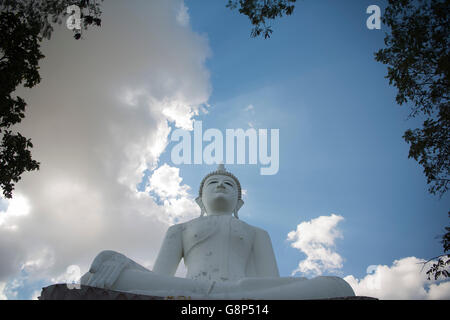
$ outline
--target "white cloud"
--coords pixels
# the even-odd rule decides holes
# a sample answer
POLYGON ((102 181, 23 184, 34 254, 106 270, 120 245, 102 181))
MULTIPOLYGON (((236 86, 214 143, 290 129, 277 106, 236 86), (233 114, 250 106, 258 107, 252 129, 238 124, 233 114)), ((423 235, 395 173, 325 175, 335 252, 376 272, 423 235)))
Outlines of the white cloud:
POLYGON ((7 300, 7 297, 5 292, 6 284, 5 282, 0 282, 0 300, 7 300))
POLYGON ((291 273, 293 275, 299 272, 304 273, 310 273, 314 275, 319 275, 325 272, 334 272, 342 268, 343 263, 343 259, 338 253, 334 252, 335 240, 343 236, 337 228, 337 224, 344 219, 344 217, 333 214, 329 216, 321 216, 310 221, 300 223, 295 231, 288 232, 287 240, 292 241, 291 246, 301 251, 306 255, 306 259, 299 262, 298 268, 291 273))
POLYGON ((185 27, 188 25, 189 25, 190 18, 188 13, 188 9, 185 5, 184 2, 182 2, 179 7, 176 17, 176 21, 182 26, 185 27))
POLYGON ((148 191, 152 191, 162 200, 165 213, 169 223, 179 222, 181 220, 185 221, 189 219, 197 216, 200 214, 200 210, 198 206, 188 194, 190 187, 186 185, 182 185, 182 179, 179 175, 179 168, 174 167, 164 164, 154 171, 149 180, 149 185, 147 188, 148 191))
POLYGON ((74 284, 78 284, 80 283, 80 279, 83 274, 82 270, 81 270, 80 266, 76 265, 69 265, 64 272, 55 277, 50 280, 51 282, 56 284, 59 283, 74 284))
POLYGON ((254 111, 255 107, 254 109, 254 105, 251 104, 247 106, 244 110, 245 111, 254 111))
POLYGON ((41 294, 41 290, 37 290, 33 292, 31 296, 31 300, 38 300, 38 296, 39 298, 41 294))
POLYGON ((450 300, 450 281, 448 281, 438 284, 433 284, 429 287, 427 299, 434 300, 450 300))
POLYGON ((0 210, 0 228, 7 228, 13 230, 17 228, 16 222, 18 223, 21 217, 27 216, 30 212, 30 204, 27 198, 18 192, 12 199, 0 199, 5 204, 3 207, 4 211, 0 210))
POLYGON ((252 118, 250 119, 252 120, 247 121, 247 126, 251 128, 256 128, 257 126, 257 122, 255 118, 255 114, 256 114, 254 105, 252 104, 250 104, 242 110, 245 110, 243 111, 248 113, 248 117, 252 118))
POLYGON ((193 116, 198 115, 198 110, 191 107, 178 101, 169 101, 171 102, 166 101, 163 108, 162 113, 166 116, 169 121, 173 121, 177 127, 181 128, 185 130, 193 130, 193 116))
POLYGON ((55 261, 55 255, 52 249, 48 248, 45 248, 40 251, 31 253, 28 257, 28 260, 21 266, 21 270, 26 272, 26 274, 34 274, 50 268, 54 265, 55 261))
MULTIPOLYGON (((97 253, 106 249, 119 251, 140 263, 144 261, 153 264, 166 229, 173 221, 194 215, 197 209, 188 194, 188 185, 177 186, 178 197, 166 199, 167 203, 158 203, 150 194, 136 191, 145 170, 158 171, 159 157, 166 147, 170 130, 169 121, 180 127, 189 127, 193 117, 206 104, 210 94, 209 74, 205 66, 209 51, 207 41, 187 27, 179 27, 174 13, 183 5, 181 0, 135 1, 132 6, 119 1, 103 3, 102 27, 86 33, 83 40, 75 41, 71 32, 61 27, 42 48, 46 57, 41 64, 42 83, 35 88, 18 92, 28 103, 27 115, 19 129, 26 136, 33 139, 33 157, 41 163, 40 171, 25 174, 16 187, 15 196, 5 212, 0 212, 0 281, 15 293, 20 286, 20 272, 27 271, 28 282, 54 279, 65 272, 68 266, 76 264, 85 272, 97 253)), ((157 189, 172 196, 170 185, 157 189)))
POLYGON ((164 164, 154 171, 152 175, 149 180, 149 190, 155 192, 158 196, 166 198, 175 198, 185 196, 188 194, 189 186, 185 185, 181 185, 182 179, 179 175, 179 168, 174 167, 164 164))
POLYGON ((169 223, 171 224, 180 222, 184 222, 197 217, 200 216, 200 210, 197 204, 193 200, 189 198, 184 197, 179 199, 171 198, 164 200, 164 210, 169 223))
POLYGON ((24 285, 24 281, 22 277, 18 277, 7 283, 3 286, 3 293, 2 293, 4 300, 17 300, 18 298, 18 290, 24 285))
POLYGON ((367 271, 372 272, 360 280, 351 275, 344 278, 352 287, 357 295, 375 297, 381 299, 389 299, 393 300, 402 299, 450 299, 450 281, 443 282, 429 281, 425 272, 422 268, 424 260, 413 257, 409 257, 393 261, 392 266, 380 265, 372 266, 367 271))

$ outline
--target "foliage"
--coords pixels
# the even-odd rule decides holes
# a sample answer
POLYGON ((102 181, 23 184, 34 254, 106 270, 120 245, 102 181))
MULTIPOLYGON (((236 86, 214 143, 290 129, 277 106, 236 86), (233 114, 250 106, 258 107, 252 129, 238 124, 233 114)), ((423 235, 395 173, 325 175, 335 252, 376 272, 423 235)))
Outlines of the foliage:
POLYGON ((409 158, 414 158, 423 168, 428 184, 430 184, 429 193, 442 195, 448 190, 450 181, 450 122, 449 83, 450 63, 449 59, 450 15, 450 0, 443 0, 390 0, 382 21, 391 28, 391 34, 387 34, 385 41, 387 48, 379 50, 376 54, 376 60, 388 65, 388 79, 398 90, 396 101, 401 105, 407 103, 412 104, 411 117, 421 116, 425 118, 422 128, 405 131, 404 138, 410 146, 409 158))
MULTIPOLYGON (((450 24, 450 0, 390 0, 382 19, 383 23, 391 29, 391 33, 386 35, 385 42, 387 48, 379 50, 375 55, 376 60, 388 66, 387 79, 398 89, 396 100, 399 105, 409 103, 411 107, 410 117, 419 116, 425 118, 422 128, 410 129, 406 131, 403 137, 410 146, 409 157, 415 159, 422 167, 428 183, 430 193, 442 196, 448 191, 450 180, 450 130, 449 80, 450 66, 449 56, 450 24)), ((450 254, 445 254, 438 257, 438 261, 427 272, 429 279, 450 276, 449 272, 445 270, 450 264, 450 254)), ((443 237, 444 252, 448 252, 450 244, 450 228, 446 227, 447 232, 443 237)))
MULTIPOLYGON (((441 243, 443 244, 444 252, 445 254, 438 257, 438 261, 432 265, 432 266, 427 272, 428 280, 431 280, 431 277, 434 277, 434 280, 438 280, 441 274, 443 278, 450 277, 450 273, 447 269, 450 265, 450 253, 448 253, 450 250, 450 227, 446 227, 445 229, 447 233, 443 235, 441 243)), ((449 218, 450 216, 450 212, 448 212, 449 218)))
POLYGON ((293 13, 295 0, 228 0, 227 7, 233 10, 239 7, 239 13, 246 15, 254 26, 251 32, 251 37, 257 37, 263 34, 265 39, 269 38, 273 31, 266 23, 267 20, 273 20, 284 15, 288 16, 293 13))
MULTIPOLYGON (((62 24, 62 18, 67 15, 67 7, 72 4, 78 5, 81 9, 85 29, 91 24, 101 25, 98 16, 101 12, 96 1, 82 0, 76 1, 62 0, 58 1, 32 0, 0 0, 0 120, 0 187, 3 191, 3 195, 7 198, 11 198, 15 183, 21 179, 21 175, 26 171, 31 171, 39 169, 39 163, 32 159, 30 150, 33 146, 31 140, 16 132, 12 132, 11 127, 21 122, 25 116, 26 102, 20 97, 14 95, 14 91, 21 85, 28 88, 32 88, 42 80, 39 74, 39 62, 44 56, 40 50, 40 44, 44 38, 50 39, 54 23, 62 24)), ((74 38, 80 39, 80 31, 76 31, 74 38)))

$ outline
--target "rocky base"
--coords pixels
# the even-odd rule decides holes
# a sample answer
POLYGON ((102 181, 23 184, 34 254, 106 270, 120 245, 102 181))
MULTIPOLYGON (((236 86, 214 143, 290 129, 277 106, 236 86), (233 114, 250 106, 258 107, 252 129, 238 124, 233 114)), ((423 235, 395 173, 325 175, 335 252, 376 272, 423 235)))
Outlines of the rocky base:
MULTIPOLYGON (((178 296, 180 297, 163 297, 143 295, 116 291, 81 285, 79 289, 75 288, 71 289, 68 288, 67 284, 56 284, 43 288, 39 300, 186 300, 186 297, 178 296)), ((360 296, 351 296, 349 297, 341 297, 326 299, 323 300, 379 300, 375 298, 360 296)))
POLYGON ((164 300, 165 298, 161 297, 142 295, 111 290, 81 285, 79 289, 77 288, 69 289, 67 284, 56 284, 43 288, 40 297, 37 298, 40 300, 164 300))

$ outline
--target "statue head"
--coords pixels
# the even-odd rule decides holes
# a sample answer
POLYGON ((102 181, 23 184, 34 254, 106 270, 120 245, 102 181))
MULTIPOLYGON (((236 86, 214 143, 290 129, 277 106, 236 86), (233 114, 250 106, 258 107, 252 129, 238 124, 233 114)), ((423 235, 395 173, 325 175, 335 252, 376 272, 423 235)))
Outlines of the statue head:
POLYGON ((196 199, 197 204, 201 207, 201 217, 205 214, 212 215, 233 214, 238 219, 238 212, 244 203, 242 199, 241 185, 238 179, 232 174, 226 170, 223 164, 219 164, 218 169, 205 176, 200 185, 199 191, 199 195, 196 199))

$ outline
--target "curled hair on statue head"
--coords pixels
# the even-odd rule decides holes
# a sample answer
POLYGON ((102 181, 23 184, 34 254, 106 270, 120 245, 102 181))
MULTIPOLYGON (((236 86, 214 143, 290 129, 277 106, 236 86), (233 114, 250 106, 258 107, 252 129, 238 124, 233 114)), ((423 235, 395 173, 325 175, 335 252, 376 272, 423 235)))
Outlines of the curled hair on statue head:
POLYGON ((199 191, 199 195, 200 199, 202 196, 203 188, 204 184, 209 177, 216 175, 223 175, 231 177, 235 182, 237 186, 238 190, 238 200, 242 198, 242 194, 241 185, 237 177, 235 176, 231 173, 227 171, 226 170, 223 164, 219 164, 217 170, 210 173, 206 175, 203 179, 200 184, 199 191))

